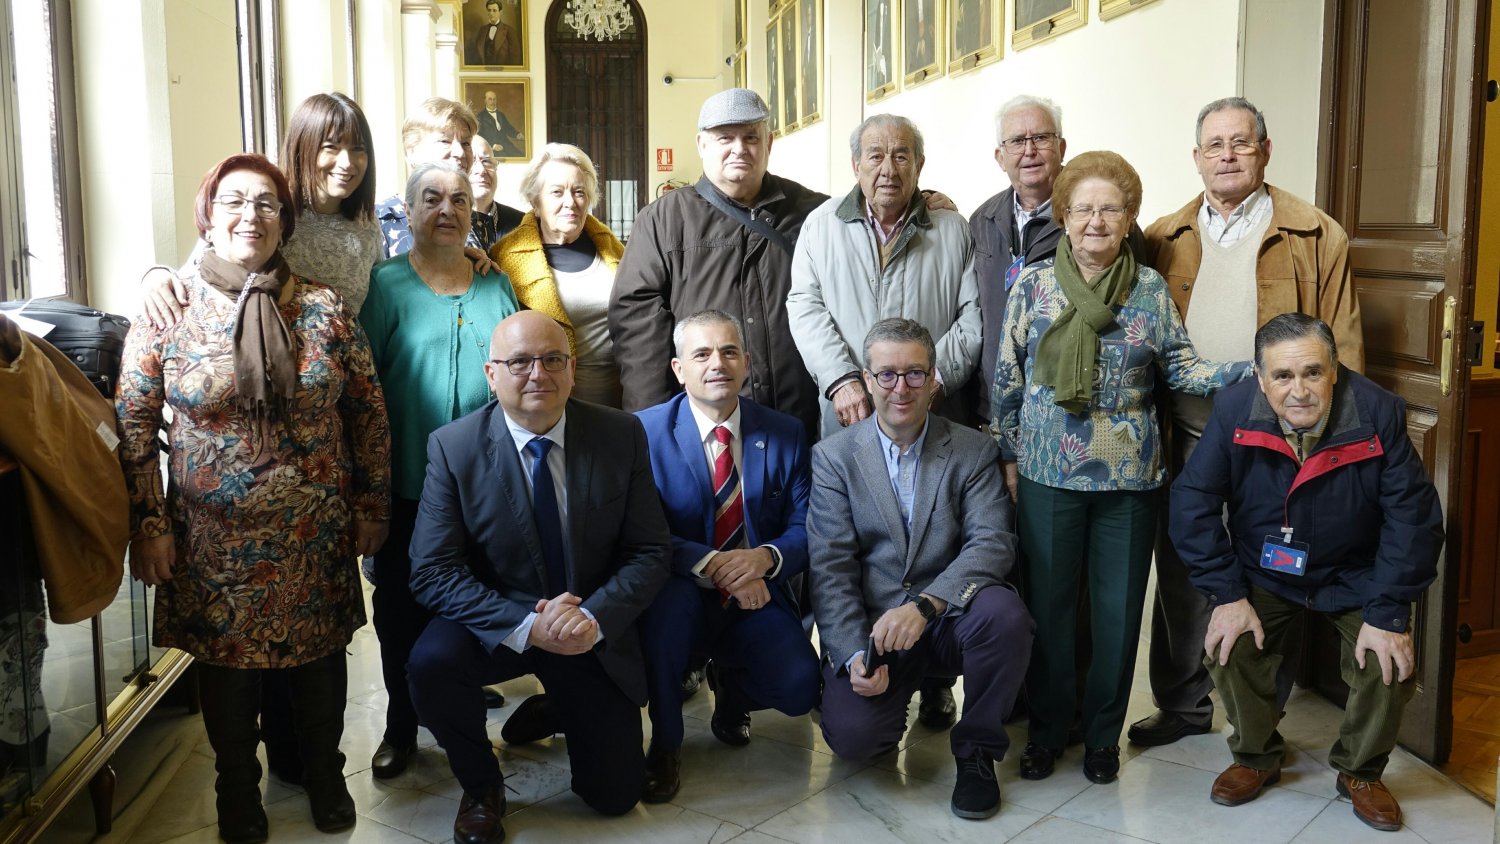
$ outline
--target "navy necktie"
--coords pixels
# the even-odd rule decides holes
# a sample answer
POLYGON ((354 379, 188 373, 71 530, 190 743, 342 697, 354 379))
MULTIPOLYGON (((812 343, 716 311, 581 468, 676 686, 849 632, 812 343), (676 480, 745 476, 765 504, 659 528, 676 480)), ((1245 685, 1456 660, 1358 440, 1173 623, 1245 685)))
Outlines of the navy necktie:
POLYGON ((554 597, 568 589, 564 556, 563 531, 558 503, 547 456, 554 442, 542 437, 535 437, 525 447, 532 460, 533 509, 539 538, 545 560, 548 577, 549 597, 554 597))

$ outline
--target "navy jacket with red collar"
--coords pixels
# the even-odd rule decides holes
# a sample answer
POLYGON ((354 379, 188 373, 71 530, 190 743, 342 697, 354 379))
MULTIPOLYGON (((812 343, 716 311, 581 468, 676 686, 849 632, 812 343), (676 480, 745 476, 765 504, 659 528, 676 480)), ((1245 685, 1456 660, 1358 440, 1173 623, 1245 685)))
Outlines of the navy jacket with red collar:
POLYGON ((1248 380, 1218 392, 1203 438, 1171 490, 1170 536, 1194 583, 1217 606, 1248 597, 1251 583, 1316 611, 1329 612, 1362 608, 1364 622, 1388 631, 1407 631, 1412 601, 1435 579, 1437 558, 1444 540, 1443 515, 1435 490, 1406 431, 1405 401, 1359 374, 1340 366, 1330 416, 1321 440, 1300 466, 1256 380, 1248 380), (1283 525, 1295 529, 1291 539, 1311 546, 1303 576, 1261 568, 1260 558, 1267 535, 1280 541, 1283 525), (1228 503, 1227 532, 1222 513, 1228 503))

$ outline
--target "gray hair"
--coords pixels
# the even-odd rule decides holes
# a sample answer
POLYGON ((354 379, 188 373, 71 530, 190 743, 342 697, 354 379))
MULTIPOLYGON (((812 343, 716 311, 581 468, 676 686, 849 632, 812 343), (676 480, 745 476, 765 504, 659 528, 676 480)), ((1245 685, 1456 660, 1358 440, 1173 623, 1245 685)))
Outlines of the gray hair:
POLYGON ((1315 336, 1326 346, 1332 363, 1336 366, 1338 362, 1337 344, 1330 326, 1320 319, 1298 312, 1292 312, 1273 317, 1258 329, 1254 337, 1254 360, 1257 371, 1263 371, 1263 353, 1266 348, 1281 343, 1315 336))
POLYGON ((586 210, 593 208, 598 198, 598 177, 596 168, 589 156, 577 146, 561 143, 547 143, 541 153, 528 167, 521 180, 519 188, 522 196, 535 211, 538 207, 542 188, 541 171, 546 164, 552 161, 562 161, 578 168, 583 178, 586 204, 586 210))
POLYGON ((1195 146, 1201 145, 1203 123, 1209 115, 1222 111, 1233 109, 1243 110, 1249 112, 1253 116, 1258 143, 1264 143, 1268 137, 1265 120, 1263 112, 1247 99, 1239 96, 1218 99, 1209 103, 1200 110, 1196 121, 1195 146))
POLYGON ((456 162, 446 161, 427 162, 417 165, 411 172, 405 189, 404 200, 408 209, 417 206, 422 183, 428 176, 436 172, 447 173, 458 176, 464 192, 472 205, 473 199, 473 191, 467 174, 456 162))
POLYGON ((870 367, 870 356, 873 345, 882 342, 906 343, 913 342, 921 344, 926 350, 929 368, 936 366, 936 358, 935 343, 928 329, 920 323, 906 318, 888 318, 875 323, 868 332, 864 340, 863 355, 866 368, 870 367))
POLYGON ((1061 137, 1063 133, 1062 124, 1062 110, 1053 100, 1038 96, 1023 94, 1006 101, 994 114, 994 124, 997 148, 1005 139, 1003 135, 1003 123, 1011 114, 1024 108, 1035 108, 1045 111, 1051 118, 1054 130, 1061 137))
POLYGON ((867 117, 852 133, 850 137, 851 160, 858 161, 862 153, 862 138, 867 129, 878 126, 891 126, 906 130, 912 136, 913 150, 918 160, 925 160, 923 135, 913 121, 906 117, 887 113, 867 117))
POLYGON ((729 324, 734 330, 743 351, 743 330, 738 319, 722 311, 710 309, 697 312, 677 322, 673 328, 672 337, 675 354, 679 358, 684 356, 684 339, 686 330, 690 327, 703 326, 715 324, 729 324))

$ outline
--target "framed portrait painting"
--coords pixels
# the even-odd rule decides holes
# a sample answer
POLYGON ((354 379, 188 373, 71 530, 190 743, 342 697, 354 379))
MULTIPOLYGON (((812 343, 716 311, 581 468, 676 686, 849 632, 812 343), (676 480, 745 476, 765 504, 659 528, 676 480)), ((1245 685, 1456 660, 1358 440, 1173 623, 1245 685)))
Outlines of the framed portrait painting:
POLYGON ((780 47, 780 33, 779 22, 773 19, 767 27, 766 36, 766 53, 767 89, 768 95, 767 102, 770 112, 770 130, 773 135, 780 135, 784 129, 780 118, 781 89, 780 82, 781 56, 780 47))
POLYGON ((462 99, 474 113, 479 123, 479 134, 490 143, 493 156, 500 162, 526 162, 531 158, 530 96, 529 79, 477 79, 470 77, 460 79, 462 99))
POLYGON ((1099 13, 1100 20, 1110 20, 1157 1, 1155 0, 1100 0, 1099 13))
POLYGON ((779 21, 780 31, 780 49, 782 106, 782 126, 784 132, 790 132, 800 127, 799 88, 797 82, 799 42, 797 26, 796 5, 788 4, 784 9, 779 21))
POLYGON ((865 0, 865 38, 864 53, 866 102, 874 102, 894 92, 897 87, 897 66, 895 53, 898 42, 895 30, 899 22, 893 11, 893 0, 865 0))
POLYGON ((526 4, 520 0, 463 0, 456 16, 459 31, 461 70, 527 70, 529 57, 526 42, 526 4))
POLYGON ((801 103, 800 113, 802 126, 806 126, 820 119, 822 83, 821 71, 823 59, 823 10, 824 0, 799 0, 797 17, 800 36, 799 58, 800 62, 799 83, 801 103))
POLYGON ((902 31, 903 35, 902 72, 904 86, 909 87, 921 84, 943 74, 945 68, 942 52, 947 40, 940 36, 945 3, 940 0, 904 0, 902 4, 902 31))
POLYGON ((1015 10, 1012 37, 1012 48, 1018 50, 1043 42, 1069 31, 1082 27, 1086 22, 1087 0, 1015 0, 1015 10))
POLYGON ((948 74, 953 75, 969 71, 997 60, 1002 56, 1002 32, 1004 15, 1004 0, 948 0, 947 21, 948 39, 948 74))

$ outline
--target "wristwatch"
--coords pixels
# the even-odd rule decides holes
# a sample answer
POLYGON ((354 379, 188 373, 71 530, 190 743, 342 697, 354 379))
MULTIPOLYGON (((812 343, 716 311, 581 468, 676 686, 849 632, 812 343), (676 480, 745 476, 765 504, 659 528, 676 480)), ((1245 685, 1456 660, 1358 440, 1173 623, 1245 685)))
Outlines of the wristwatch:
POLYGON ((937 609, 930 599, 924 595, 918 597, 915 602, 916 607, 926 622, 930 622, 940 614, 937 609))

